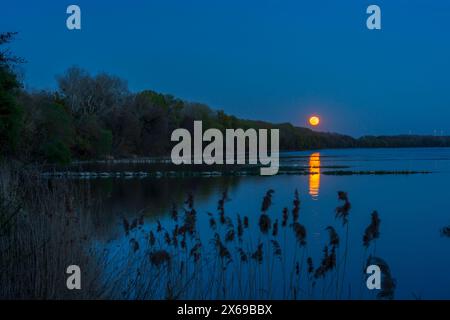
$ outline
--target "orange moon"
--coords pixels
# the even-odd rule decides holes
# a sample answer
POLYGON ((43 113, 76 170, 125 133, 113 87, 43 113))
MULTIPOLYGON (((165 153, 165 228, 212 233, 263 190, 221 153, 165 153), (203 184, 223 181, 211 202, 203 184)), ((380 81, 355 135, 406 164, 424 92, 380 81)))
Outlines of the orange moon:
POLYGON ((320 121, 320 118, 317 116, 313 116, 309 118, 309 122, 311 126, 315 126, 319 125, 320 121))

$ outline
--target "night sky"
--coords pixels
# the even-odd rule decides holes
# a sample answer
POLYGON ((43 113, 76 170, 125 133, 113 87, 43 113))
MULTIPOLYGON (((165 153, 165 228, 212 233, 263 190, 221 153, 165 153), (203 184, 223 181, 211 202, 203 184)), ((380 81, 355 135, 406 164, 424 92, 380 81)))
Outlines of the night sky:
POLYGON ((56 87, 55 75, 61 74, 70 66, 77 65, 93 73, 104 71, 125 78, 133 91, 148 89, 171 94, 184 99, 201 102, 239 117, 305 125, 308 116, 314 113, 321 115, 322 122, 318 130, 339 132, 358 136, 368 134, 450 134, 450 1, 409 0, 369 1, 360 0, 272 1, 229 0, 89 1, 10 1, 2 0, 0 7, 0 31, 18 31, 19 35, 10 48, 28 61, 23 67, 25 84, 28 89, 52 89, 56 87), (382 30, 369 31, 366 27, 366 7, 371 4, 380 5, 382 12, 382 30), (82 13, 82 30, 70 31, 66 28, 66 7, 71 4, 80 5, 82 13))

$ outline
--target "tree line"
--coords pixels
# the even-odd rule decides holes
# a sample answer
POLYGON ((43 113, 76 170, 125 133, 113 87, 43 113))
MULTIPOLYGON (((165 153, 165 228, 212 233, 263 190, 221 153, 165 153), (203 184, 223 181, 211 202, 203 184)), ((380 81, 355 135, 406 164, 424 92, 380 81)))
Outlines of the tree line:
MULTIPOLYGON (((78 67, 71 67, 64 74, 57 76, 57 89, 52 91, 30 91, 24 90, 16 71, 16 66, 24 61, 12 55, 8 49, 0 50, 0 156, 17 158, 24 161, 58 163, 66 164, 75 159, 100 159, 115 157, 119 158, 168 155, 172 146, 170 139, 171 132, 178 128, 186 128, 192 132, 194 120, 202 120, 204 130, 211 128, 225 129, 252 128, 280 129, 280 150, 296 150, 330 148, 373 147, 409 147, 450 146, 450 137, 416 136, 385 136, 379 137, 369 136, 356 139, 346 135, 313 131, 307 128, 296 127, 289 123, 276 124, 260 121, 240 119, 221 110, 214 110, 204 104, 186 101, 170 95, 148 90, 132 93, 123 79, 104 73, 93 75, 78 67)), ((0 49, 12 41, 16 33, 0 33, 0 49)))

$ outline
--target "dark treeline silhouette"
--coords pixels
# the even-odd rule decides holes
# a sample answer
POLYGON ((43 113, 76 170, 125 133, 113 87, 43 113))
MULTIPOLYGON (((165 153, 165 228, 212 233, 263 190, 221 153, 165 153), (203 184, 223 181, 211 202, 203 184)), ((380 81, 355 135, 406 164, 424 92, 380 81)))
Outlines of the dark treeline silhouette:
MULTIPOLYGON (((171 149, 170 134, 177 128, 185 128, 192 131, 194 120, 203 120, 203 129, 216 128, 222 130, 240 128, 244 129, 276 128, 280 129, 280 150, 296 150, 330 148, 377 147, 427 147, 450 146, 450 137, 418 136, 369 136, 356 139, 346 135, 313 131, 307 128, 296 127, 289 123, 273 124, 268 122, 240 119, 221 110, 216 111, 203 104, 184 101, 173 96, 148 90, 135 93, 130 92, 125 81, 117 77, 103 73, 92 75, 79 67, 71 67, 64 74, 57 76, 58 89, 54 91, 29 92, 23 89, 15 71, 15 65, 23 60, 11 55, 9 50, 0 50, 0 156, 18 158, 26 161, 60 163, 69 163, 74 159, 94 159, 115 157, 119 158, 168 155, 171 149)), ((15 33, 1 33, 0 38, 0 48, 14 39, 15 33)))

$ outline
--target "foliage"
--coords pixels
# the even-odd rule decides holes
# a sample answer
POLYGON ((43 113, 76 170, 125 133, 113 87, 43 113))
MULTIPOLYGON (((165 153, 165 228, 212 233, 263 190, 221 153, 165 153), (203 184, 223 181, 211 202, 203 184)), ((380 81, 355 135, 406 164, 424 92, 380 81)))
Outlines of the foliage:
MULTIPOLYGON (((66 163, 74 159, 95 159, 109 157, 126 157, 159 156, 169 154, 173 145, 170 141, 171 132, 178 128, 185 128, 192 133, 194 120, 202 120, 203 129, 216 128, 222 131, 229 129, 280 129, 280 151, 331 148, 375 147, 439 147, 450 146, 450 137, 416 136, 367 136, 357 139, 341 134, 314 131, 308 128, 296 127, 289 123, 274 124, 262 121, 240 119, 221 110, 214 110, 204 104, 184 101, 169 95, 147 90, 135 93, 130 92, 125 81, 117 77, 103 73, 93 75, 78 67, 71 67, 63 74, 57 77, 58 87, 57 92, 29 92, 21 90, 13 66, 22 60, 11 55, 8 50, 0 50, 0 156, 17 156, 27 161, 43 161, 66 163)), ((1 33, 0 38, 0 46, 9 43, 16 33, 1 33)))
MULTIPOLYGON (((18 58, 10 56, 7 50, 0 50, 0 155, 6 155, 14 153, 19 143, 20 135, 22 124, 23 109, 17 102, 16 98, 20 85, 13 71, 13 64, 21 61, 18 58)), ((9 43, 16 34, 10 32, 0 34, 0 46, 9 43)))

